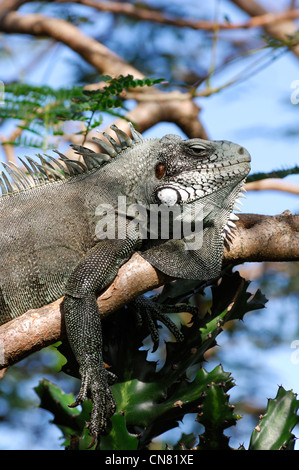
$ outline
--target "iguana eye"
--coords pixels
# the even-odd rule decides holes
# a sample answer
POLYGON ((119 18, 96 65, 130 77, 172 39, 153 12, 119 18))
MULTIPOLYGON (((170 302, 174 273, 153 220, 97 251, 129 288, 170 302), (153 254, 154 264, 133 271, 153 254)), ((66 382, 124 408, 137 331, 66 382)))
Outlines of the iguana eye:
POLYGON ((166 167, 162 163, 158 163, 155 169, 155 176, 159 179, 161 179, 164 175, 166 171, 166 167))
POLYGON ((204 145, 199 144, 195 144, 189 147, 192 151, 193 152, 197 154, 198 155, 200 155, 206 152, 206 147, 202 146, 204 145))

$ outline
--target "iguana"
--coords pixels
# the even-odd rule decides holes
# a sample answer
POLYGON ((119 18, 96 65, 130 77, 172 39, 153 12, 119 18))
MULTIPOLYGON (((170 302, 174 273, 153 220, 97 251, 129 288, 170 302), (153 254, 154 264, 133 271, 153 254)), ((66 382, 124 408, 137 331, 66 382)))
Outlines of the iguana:
MULTIPOLYGON (((102 152, 97 152, 85 147, 73 145, 73 149, 81 156, 81 160, 73 160, 58 152, 59 158, 55 159, 52 155, 39 156, 38 161, 28 157, 21 159, 24 169, 11 163, 3 164, 5 169, 0 176, 1 195, 0 200, 0 325, 33 308, 38 308, 64 296, 63 306, 68 340, 78 362, 81 379, 81 389, 73 406, 79 405, 91 394, 93 403, 89 428, 92 437, 97 437, 106 428, 107 418, 115 412, 115 405, 109 385, 114 375, 103 366, 101 322, 96 299, 97 294, 110 284, 121 266, 137 251, 156 268, 175 278, 208 280, 218 276, 221 270, 224 239, 237 218, 233 211, 250 168, 250 155, 242 146, 226 141, 208 141, 197 138, 183 140, 177 135, 146 139, 131 126, 132 138, 113 125, 117 140, 105 133, 105 140, 93 137, 102 152), (147 237, 142 237, 133 216, 119 209, 117 205, 119 198, 126 199, 126 208, 135 203, 149 211, 151 206, 185 208, 198 203, 202 214, 202 244, 196 249, 188 249, 186 243, 187 237, 175 238, 170 230, 169 239, 157 236, 152 240, 147 226, 147 237), (98 223, 104 220, 103 208, 115 208, 117 227, 115 236, 106 238, 98 231, 98 223), (125 236, 119 236, 125 227, 125 236)), ((195 222, 188 214, 190 225, 195 222)))

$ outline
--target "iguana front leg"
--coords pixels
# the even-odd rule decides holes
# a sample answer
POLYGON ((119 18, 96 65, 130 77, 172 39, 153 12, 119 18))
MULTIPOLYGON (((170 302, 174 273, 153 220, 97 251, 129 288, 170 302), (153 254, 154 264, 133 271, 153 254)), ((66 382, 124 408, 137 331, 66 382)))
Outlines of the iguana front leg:
POLYGON ((102 355, 102 335, 100 315, 96 300, 96 294, 110 283, 116 275, 120 266, 129 259, 138 244, 138 239, 128 239, 124 240, 104 240, 89 251, 83 260, 74 271, 68 280, 64 302, 64 310, 67 334, 69 342, 78 363, 82 382, 79 394, 73 406, 77 406, 91 395, 93 403, 90 423, 87 425, 93 437, 97 436, 106 429, 107 418, 115 412, 115 404, 109 386, 109 380, 112 374, 105 370, 102 355))

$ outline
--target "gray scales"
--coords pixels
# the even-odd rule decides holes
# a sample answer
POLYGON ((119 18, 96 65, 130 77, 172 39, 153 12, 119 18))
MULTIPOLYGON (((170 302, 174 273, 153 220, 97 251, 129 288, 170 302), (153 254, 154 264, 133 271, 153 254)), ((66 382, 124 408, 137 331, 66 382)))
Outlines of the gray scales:
MULTIPOLYGON (((130 125, 133 139, 113 125, 117 140, 104 133, 106 141, 93 137, 103 152, 98 153, 81 146, 72 146, 82 161, 72 160, 58 152, 59 158, 39 155, 39 162, 27 157, 23 159, 24 170, 11 163, 3 164, 6 170, 0 174, 1 195, 0 200, 0 325, 34 308, 38 308, 64 296, 64 311, 68 340, 78 362, 81 379, 81 387, 76 400, 71 406, 77 406, 91 394, 93 403, 89 428, 91 435, 95 438, 106 429, 107 419, 116 409, 109 385, 114 379, 113 374, 105 369, 102 358, 102 344, 101 321, 95 296, 110 284, 121 266, 137 251, 156 268, 173 277, 189 279, 208 280, 217 277, 221 271, 224 241, 237 219, 234 211, 250 168, 250 155, 242 146, 226 141, 209 141, 198 139, 183 140, 175 135, 167 135, 162 138, 145 139, 130 125), (117 208, 118 196, 126 197, 127 204, 137 203, 148 209, 153 204, 185 207, 197 203, 202 211, 202 246, 194 250, 186 250, 185 239, 154 240, 142 237, 129 218, 119 213, 119 220, 127 229, 125 238, 101 239, 96 235, 98 207, 107 204, 117 208)), ((179 340, 180 332, 161 314, 161 318, 179 340)))

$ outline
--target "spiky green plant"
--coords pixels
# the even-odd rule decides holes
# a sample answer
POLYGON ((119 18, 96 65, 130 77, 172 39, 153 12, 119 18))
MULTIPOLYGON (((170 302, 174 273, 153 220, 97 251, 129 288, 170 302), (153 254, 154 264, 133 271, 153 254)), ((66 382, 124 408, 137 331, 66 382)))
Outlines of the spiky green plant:
MULTIPOLYGON (((166 342, 164 364, 157 370, 157 362, 147 361, 147 351, 141 348, 147 333, 144 327, 137 327, 135 319, 131 312, 124 310, 113 315, 104 322, 105 352, 105 360, 118 376, 118 381, 112 388, 117 405, 117 413, 111 418, 110 427, 106 435, 101 437, 98 448, 102 450, 134 450, 149 449, 153 440, 167 431, 175 428, 187 413, 196 413, 196 421, 204 426, 204 431, 198 436, 184 434, 176 444, 166 447, 175 449, 218 450, 230 449, 229 440, 224 431, 240 419, 229 401, 228 391, 235 385, 230 373, 224 371, 221 365, 208 372, 202 367, 206 351, 215 346, 217 337, 227 322, 240 319, 249 311, 264 307, 267 300, 259 290, 252 296, 247 290, 249 282, 228 270, 219 283, 212 283, 212 304, 210 310, 201 318, 193 314, 190 322, 181 326, 184 336, 182 344, 171 341, 166 342)), ((291 432, 297 421, 298 400, 293 392, 287 392, 280 388, 277 397, 270 401, 265 415, 253 432, 249 449, 280 449, 293 447, 294 437, 291 432)), ((41 406, 51 412, 54 416, 53 423, 61 429, 64 437, 64 446, 70 449, 86 449, 91 443, 91 438, 84 428, 84 424, 89 418, 91 402, 85 402, 81 411, 67 407, 75 398, 63 393, 57 386, 47 381, 42 381, 36 389, 41 401, 41 406)), ((203 292, 204 286, 193 281, 177 281, 166 286, 157 300, 163 303, 167 303, 192 301, 194 292, 203 292)))

